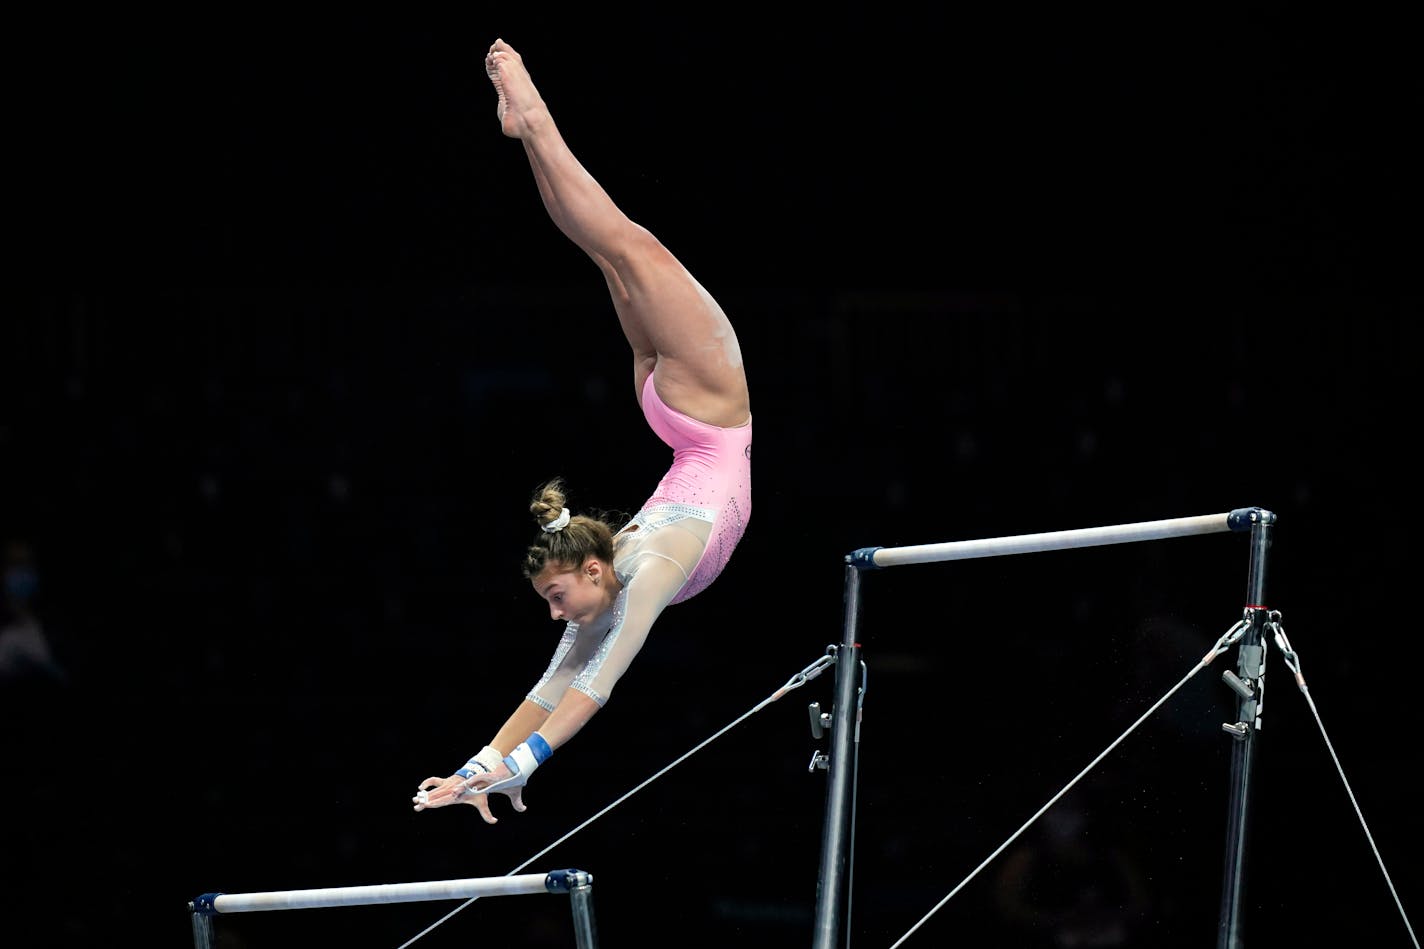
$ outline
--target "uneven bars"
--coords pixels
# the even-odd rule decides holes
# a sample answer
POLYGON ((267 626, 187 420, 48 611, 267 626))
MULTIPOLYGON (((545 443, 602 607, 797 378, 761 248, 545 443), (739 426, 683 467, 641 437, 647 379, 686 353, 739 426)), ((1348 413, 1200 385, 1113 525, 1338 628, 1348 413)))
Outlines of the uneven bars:
POLYGON ((192 903, 195 912, 214 914, 363 905, 545 893, 568 893, 572 887, 586 882, 590 877, 581 871, 568 870, 522 875, 437 881, 233 894, 208 893, 192 903))
POLYGON ((862 570, 921 563, 982 558, 1055 550, 1136 542, 1191 535, 1232 531, 1248 531, 1254 522, 1271 514, 1260 507, 1238 509, 1225 513, 1151 521, 1110 526, 901 547, 866 547, 846 555, 846 563, 862 570))

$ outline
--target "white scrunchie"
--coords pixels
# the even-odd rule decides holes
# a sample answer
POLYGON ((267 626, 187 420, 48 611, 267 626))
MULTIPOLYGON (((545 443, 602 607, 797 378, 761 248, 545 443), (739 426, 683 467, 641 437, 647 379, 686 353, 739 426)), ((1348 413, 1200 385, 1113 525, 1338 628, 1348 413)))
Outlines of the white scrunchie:
POLYGON ((570 512, 568 508, 562 508, 559 516, 553 521, 547 524, 542 525, 543 531, 551 533, 560 531, 569 524, 571 517, 570 512))

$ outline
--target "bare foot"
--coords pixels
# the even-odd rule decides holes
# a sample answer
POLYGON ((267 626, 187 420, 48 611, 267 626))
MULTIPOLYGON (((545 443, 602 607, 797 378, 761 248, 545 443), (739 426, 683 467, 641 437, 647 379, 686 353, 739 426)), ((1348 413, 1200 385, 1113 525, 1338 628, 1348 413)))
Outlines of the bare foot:
POLYGON ((521 55, 501 39, 497 39, 490 48, 485 60, 486 71, 498 95, 497 115, 505 135, 521 139, 549 120, 548 111, 523 64, 521 55))

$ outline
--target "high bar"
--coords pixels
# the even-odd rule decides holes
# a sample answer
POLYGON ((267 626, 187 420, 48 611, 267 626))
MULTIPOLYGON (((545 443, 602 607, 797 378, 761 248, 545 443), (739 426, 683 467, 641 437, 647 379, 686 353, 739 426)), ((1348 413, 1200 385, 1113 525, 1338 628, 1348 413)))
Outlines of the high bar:
POLYGON ((846 555, 846 562, 862 570, 921 563, 981 558, 1084 547, 1137 542, 1200 534, 1234 531, 1248 531, 1255 523, 1274 524, 1275 514, 1258 507, 1237 509, 1226 513, 1157 520, 1118 525, 911 546, 862 548, 846 555))

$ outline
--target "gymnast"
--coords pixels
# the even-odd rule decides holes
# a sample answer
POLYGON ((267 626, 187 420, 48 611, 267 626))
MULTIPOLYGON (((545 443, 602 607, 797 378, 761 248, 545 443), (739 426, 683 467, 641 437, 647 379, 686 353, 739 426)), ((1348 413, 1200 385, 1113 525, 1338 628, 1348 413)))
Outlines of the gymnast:
POLYGON ((751 415, 748 387, 737 337, 723 309, 651 232, 629 219, 570 151, 516 50, 498 38, 488 51, 484 66, 498 96, 497 113, 504 135, 521 140, 545 208, 558 228, 595 262, 606 281, 621 328, 634 354, 634 393, 651 430, 673 450, 672 465, 637 514, 618 529, 596 517, 570 513, 563 483, 553 479, 535 494, 530 509, 540 528, 524 559, 523 573, 564 630, 546 671, 488 744, 449 777, 427 777, 417 788, 414 811, 468 802, 491 824, 490 793, 506 794, 516 812, 525 811, 521 790, 536 768, 568 741, 604 706, 663 610, 702 591, 720 574, 745 530, 750 514, 751 415))

